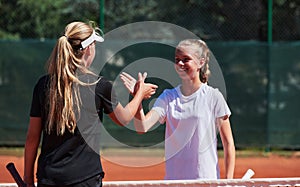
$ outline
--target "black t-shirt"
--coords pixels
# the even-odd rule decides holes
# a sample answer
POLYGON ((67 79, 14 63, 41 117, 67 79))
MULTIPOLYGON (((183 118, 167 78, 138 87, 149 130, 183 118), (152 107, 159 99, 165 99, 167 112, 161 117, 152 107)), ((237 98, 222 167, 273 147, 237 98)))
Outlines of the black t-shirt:
MULTIPOLYGON (((40 78, 34 89, 32 103, 30 113, 30 117, 41 117, 43 128, 43 135, 41 151, 38 161, 37 177, 40 184, 53 185, 68 185, 80 182, 97 175, 103 172, 99 153, 100 149, 100 129, 103 113, 110 114, 118 103, 115 95, 112 90, 112 84, 106 79, 102 77, 96 85, 84 86, 79 86, 80 94, 80 112, 78 116, 77 125, 74 134, 70 133, 67 129, 63 135, 57 135, 55 131, 49 134, 45 132, 45 128, 48 114, 48 107, 46 99, 49 92, 49 76, 47 75, 40 78)), ((89 79, 92 83, 95 79, 88 76, 83 76, 85 80, 89 79)))

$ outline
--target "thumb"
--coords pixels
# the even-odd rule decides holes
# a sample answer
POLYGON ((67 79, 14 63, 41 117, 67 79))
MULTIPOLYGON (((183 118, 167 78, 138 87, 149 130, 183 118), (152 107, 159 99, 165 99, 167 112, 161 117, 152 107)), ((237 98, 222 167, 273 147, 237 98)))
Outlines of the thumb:
POLYGON ((143 75, 143 80, 144 82, 147 76, 147 72, 144 72, 143 75))
POLYGON ((143 81, 143 76, 139 71, 138 76, 138 81, 143 81))
POLYGON ((144 72, 143 76, 144 80, 144 82, 147 77, 148 73, 146 72, 144 72))

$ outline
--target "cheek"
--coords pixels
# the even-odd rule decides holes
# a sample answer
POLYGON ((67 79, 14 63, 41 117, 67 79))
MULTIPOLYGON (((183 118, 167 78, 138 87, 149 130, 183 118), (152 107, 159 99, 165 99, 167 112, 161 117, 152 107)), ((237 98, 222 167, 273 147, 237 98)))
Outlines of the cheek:
POLYGON ((193 61, 195 66, 195 67, 200 68, 203 66, 201 64, 200 61, 193 61))
POLYGON ((92 58, 94 58, 96 54, 95 48, 92 52, 92 58))
POLYGON ((174 64, 174 68, 176 71, 181 68, 176 64, 174 64))

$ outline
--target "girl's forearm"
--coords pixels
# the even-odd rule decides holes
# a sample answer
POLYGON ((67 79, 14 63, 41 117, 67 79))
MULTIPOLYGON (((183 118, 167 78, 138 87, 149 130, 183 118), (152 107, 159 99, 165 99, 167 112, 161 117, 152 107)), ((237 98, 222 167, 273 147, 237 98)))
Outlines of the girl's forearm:
POLYGON ((224 154, 225 170, 225 178, 228 179, 232 179, 234 176, 235 160, 235 149, 234 145, 228 145, 226 149, 224 150, 224 154))

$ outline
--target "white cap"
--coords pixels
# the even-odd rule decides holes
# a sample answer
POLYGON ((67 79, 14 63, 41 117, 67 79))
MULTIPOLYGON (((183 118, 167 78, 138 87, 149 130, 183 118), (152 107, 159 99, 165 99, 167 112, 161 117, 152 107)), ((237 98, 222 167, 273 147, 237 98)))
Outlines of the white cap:
POLYGON ((91 44, 95 41, 102 42, 104 41, 103 37, 101 37, 98 33, 94 32, 96 31, 94 30, 91 36, 88 37, 88 38, 81 42, 81 45, 83 49, 90 45, 91 44))

